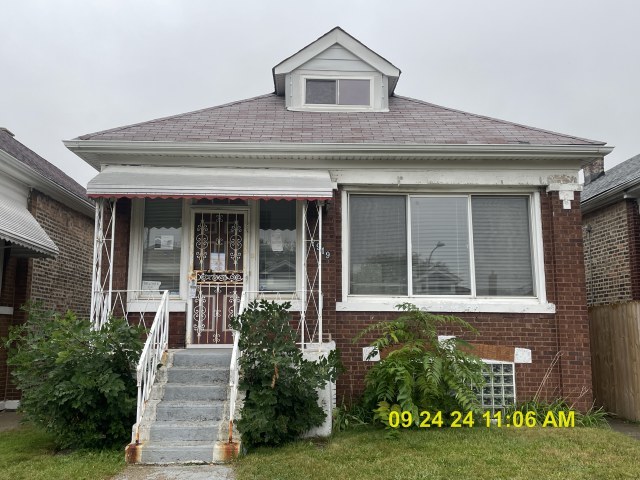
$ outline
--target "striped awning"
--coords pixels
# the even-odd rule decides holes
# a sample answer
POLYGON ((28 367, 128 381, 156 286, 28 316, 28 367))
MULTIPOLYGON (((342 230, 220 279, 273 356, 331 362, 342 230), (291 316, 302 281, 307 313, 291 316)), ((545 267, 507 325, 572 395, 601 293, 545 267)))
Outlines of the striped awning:
POLYGON ((296 199, 319 200, 332 198, 334 185, 327 170, 247 168, 169 167, 108 166, 88 183, 87 194, 91 197, 120 198, 118 197, 175 198, 187 197, 196 198, 259 199, 296 199))
POLYGON ((53 257, 57 255, 59 251, 57 246, 25 206, 15 201, 0 197, 0 239, 11 243, 11 256, 48 257, 53 257))

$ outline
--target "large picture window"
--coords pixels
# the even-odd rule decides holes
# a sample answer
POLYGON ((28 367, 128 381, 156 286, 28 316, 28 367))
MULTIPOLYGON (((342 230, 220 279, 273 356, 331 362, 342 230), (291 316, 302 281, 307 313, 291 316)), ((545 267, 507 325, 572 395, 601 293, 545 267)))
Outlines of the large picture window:
POLYGON ((351 295, 390 295, 480 297, 535 297, 531 224, 529 195, 366 195, 352 194, 349 198, 349 288, 351 295))
POLYGON ((144 210, 143 248, 141 278, 141 290, 163 291, 168 289, 172 295, 179 294, 180 286, 180 269, 182 226, 182 201, 171 199, 145 199, 144 210))

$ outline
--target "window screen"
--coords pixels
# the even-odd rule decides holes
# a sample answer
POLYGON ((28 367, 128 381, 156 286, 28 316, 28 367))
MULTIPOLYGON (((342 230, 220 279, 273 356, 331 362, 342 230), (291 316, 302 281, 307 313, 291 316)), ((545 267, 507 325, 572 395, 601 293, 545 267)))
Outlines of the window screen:
POLYGON ((306 104, 337 104, 337 80, 312 80, 310 79, 306 81, 306 104))

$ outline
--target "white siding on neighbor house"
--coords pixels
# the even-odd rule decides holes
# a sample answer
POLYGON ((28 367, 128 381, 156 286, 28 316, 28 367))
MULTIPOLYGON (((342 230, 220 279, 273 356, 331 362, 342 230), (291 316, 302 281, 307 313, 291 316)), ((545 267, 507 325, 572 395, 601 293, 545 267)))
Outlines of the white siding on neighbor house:
POLYGON ((339 44, 335 44, 322 52, 315 57, 299 67, 300 70, 329 71, 369 72, 377 72, 372 66, 365 62, 355 55, 350 52, 339 44))

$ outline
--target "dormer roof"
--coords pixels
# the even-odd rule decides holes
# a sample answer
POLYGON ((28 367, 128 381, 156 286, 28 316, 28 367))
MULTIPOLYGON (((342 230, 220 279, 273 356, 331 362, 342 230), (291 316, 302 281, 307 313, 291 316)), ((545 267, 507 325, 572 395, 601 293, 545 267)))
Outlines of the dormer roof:
POLYGON ((335 27, 316 40, 281 62, 272 68, 275 92, 279 96, 285 95, 285 78, 287 74, 299 68, 329 48, 337 44, 379 72, 388 77, 388 95, 392 96, 401 73, 400 69, 339 27, 335 27))

